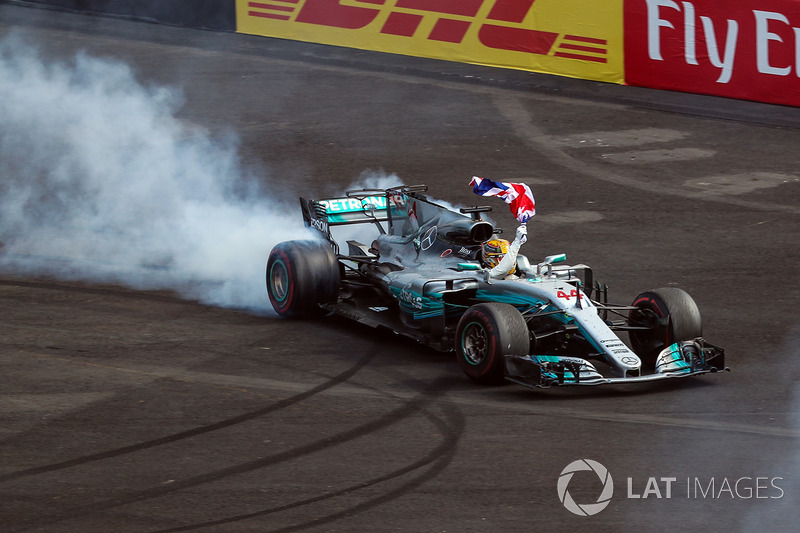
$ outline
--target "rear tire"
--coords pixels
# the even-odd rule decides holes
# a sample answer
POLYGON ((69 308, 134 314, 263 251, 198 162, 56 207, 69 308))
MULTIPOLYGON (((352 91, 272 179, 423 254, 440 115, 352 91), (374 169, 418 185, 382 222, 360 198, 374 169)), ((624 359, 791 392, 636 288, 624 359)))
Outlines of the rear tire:
POLYGON ((458 363, 463 372, 473 381, 480 384, 495 385, 503 382, 505 375, 505 355, 528 355, 530 343, 528 329, 525 320, 516 308, 508 304, 500 303, 486 303, 471 306, 460 319, 456 332, 456 350, 458 363))
POLYGON ((658 355, 663 349, 676 342, 691 340, 702 336, 702 324, 700 312, 695 302, 689 294, 678 288, 659 288, 642 293, 631 304, 638 309, 629 312, 629 324, 633 326, 642 326, 651 327, 651 330, 630 331, 629 336, 632 348, 647 366, 653 366, 658 355))
POLYGON ((285 317, 305 317, 321 314, 320 304, 335 303, 338 299, 341 279, 338 261, 330 246, 323 242, 315 241, 286 241, 275 246, 270 253, 266 269, 266 280, 267 290, 271 304, 278 314, 285 317))

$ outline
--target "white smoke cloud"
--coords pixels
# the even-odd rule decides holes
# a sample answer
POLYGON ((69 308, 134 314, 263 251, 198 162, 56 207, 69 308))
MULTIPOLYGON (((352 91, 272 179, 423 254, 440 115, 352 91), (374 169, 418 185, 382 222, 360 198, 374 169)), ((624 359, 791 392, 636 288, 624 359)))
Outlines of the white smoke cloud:
POLYGON ((0 270, 70 279, 125 283, 136 288, 171 288, 185 296, 215 305, 269 311, 264 282, 264 268, 269 251, 279 240, 309 237, 296 205, 286 206, 258 192, 257 180, 240 163, 235 137, 215 138, 174 118, 182 102, 179 90, 140 84, 129 67, 123 63, 79 54, 69 61, 45 62, 35 48, 13 36, 0 40, 0 270))

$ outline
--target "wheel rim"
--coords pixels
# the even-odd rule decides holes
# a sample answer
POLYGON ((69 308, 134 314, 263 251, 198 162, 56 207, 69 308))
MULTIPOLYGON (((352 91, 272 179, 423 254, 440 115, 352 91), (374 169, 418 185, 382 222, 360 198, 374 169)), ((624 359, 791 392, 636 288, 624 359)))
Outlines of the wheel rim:
POLYGON ((487 355, 488 345, 488 337, 484 328, 478 323, 474 322, 467 325, 462 335, 462 348, 465 359, 470 365, 480 365, 485 359, 487 355))
POLYGON ((276 261, 273 265, 270 271, 270 286, 272 294, 277 301, 282 302, 286 300, 288 294, 289 280, 288 273, 284 264, 282 261, 276 261))

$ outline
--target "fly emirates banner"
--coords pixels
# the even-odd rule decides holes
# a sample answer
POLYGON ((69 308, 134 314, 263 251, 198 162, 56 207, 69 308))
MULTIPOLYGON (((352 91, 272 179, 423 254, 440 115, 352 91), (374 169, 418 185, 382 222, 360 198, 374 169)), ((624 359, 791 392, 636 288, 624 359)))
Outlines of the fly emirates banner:
POLYGON ((800 105, 800 0, 625 0, 624 20, 625 80, 631 85, 707 94, 796 106, 800 105))

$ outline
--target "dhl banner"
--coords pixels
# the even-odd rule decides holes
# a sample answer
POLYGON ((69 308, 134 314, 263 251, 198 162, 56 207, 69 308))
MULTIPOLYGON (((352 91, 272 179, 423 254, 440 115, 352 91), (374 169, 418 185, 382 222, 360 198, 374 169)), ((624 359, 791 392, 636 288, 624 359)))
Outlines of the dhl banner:
POLYGON ((237 0, 237 32, 422 57, 549 73, 592 80, 623 83, 623 0, 237 0))

